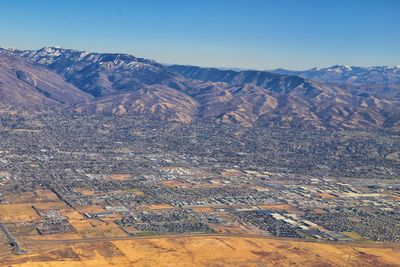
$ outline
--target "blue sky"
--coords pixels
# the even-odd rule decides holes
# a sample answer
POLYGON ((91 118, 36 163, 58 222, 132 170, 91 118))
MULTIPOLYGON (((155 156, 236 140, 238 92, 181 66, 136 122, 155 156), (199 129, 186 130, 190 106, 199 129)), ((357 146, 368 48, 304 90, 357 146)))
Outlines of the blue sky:
POLYGON ((400 0, 204 0, 48 0, 2 0, 0 7, 0 46, 24 49, 35 49, 46 46, 59 46, 99 52, 125 52, 141 57, 151 58, 163 63, 174 63, 224 67, 238 67, 264 69, 282 68, 297 69, 304 69, 316 66, 323 67, 339 64, 364 66, 379 65, 400 65, 400 0))

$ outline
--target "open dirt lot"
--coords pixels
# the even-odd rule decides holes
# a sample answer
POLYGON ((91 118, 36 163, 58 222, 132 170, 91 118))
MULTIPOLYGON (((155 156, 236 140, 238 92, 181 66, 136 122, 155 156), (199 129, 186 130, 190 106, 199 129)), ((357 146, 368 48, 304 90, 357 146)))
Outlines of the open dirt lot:
POLYGON ((30 255, 15 255, 3 253, 0 256, 0 266, 131 266, 400 266, 400 245, 386 244, 341 244, 304 242, 261 238, 241 237, 203 236, 201 237, 160 237, 126 240, 93 242, 78 242, 67 244, 62 242, 48 243, 39 243, 25 240, 25 244, 29 251, 30 255))
POLYGON ((3 223, 21 222, 25 222, 38 221, 40 218, 34 209, 32 208, 32 204, 26 203, 22 204, 6 204, 0 205, 0 221, 3 223))

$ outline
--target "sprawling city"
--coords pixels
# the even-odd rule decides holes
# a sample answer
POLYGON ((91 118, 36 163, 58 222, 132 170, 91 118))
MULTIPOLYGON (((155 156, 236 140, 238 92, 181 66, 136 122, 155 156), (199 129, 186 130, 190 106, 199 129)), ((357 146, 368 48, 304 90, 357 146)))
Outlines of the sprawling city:
POLYGON ((376 132, 344 131, 339 132, 280 129, 248 129, 236 126, 214 126, 200 123, 184 125, 127 117, 93 117, 62 114, 21 119, 10 116, 2 119, 0 162, 1 171, 0 208, 1 228, 8 242, 2 243, 1 256, 5 265, 16 264, 47 245, 84 241, 90 242, 162 237, 179 235, 187 236, 255 237, 343 243, 375 241, 382 242, 400 242, 400 184, 396 178, 400 173, 399 155, 400 147, 400 135, 376 132), (375 173, 381 173, 382 177, 371 178, 375 173))
POLYGON ((307 266, 314 267, 400 267, 400 26, 400 1, 396 0, 250 0, 36 0, 13 0, 0 2, 0 267, 186 267, 190 266, 221 267, 307 266))

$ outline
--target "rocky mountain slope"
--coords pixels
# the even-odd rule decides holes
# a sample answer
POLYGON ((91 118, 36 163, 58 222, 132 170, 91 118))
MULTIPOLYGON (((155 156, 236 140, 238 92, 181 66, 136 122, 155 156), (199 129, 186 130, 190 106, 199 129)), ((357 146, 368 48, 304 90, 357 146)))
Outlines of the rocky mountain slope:
MULTIPOLYGON (((7 51, 2 53, 12 55, 13 60, 54 76, 43 76, 43 81, 50 80, 57 85, 46 91, 41 82, 41 93, 45 98, 43 104, 50 107, 54 105, 85 114, 96 114, 128 116, 142 116, 178 122, 207 121, 218 123, 240 123, 248 127, 253 125, 307 128, 382 128, 400 131, 400 99, 391 96, 398 94, 398 90, 390 89, 399 84, 394 71, 390 79, 376 78, 375 83, 387 83, 393 86, 384 94, 371 93, 372 87, 366 85, 373 80, 371 72, 367 81, 355 79, 360 83, 338 82, 339 77, 322 83, 318 76, 303 77, 292 75, 281 70, 281 74, 262 71, 238 71, 177 65, 165 66, 154 61, 123 54, 105 54, 50 47, 34 51, 7 51), (71 91, 77 93, 76 99, 70 96, 71 91), (62 90, 64 98, 58 97, 62 90)), ((31 75, 25 78, 26 74, 14 75, 18 81, 23 80, 32 87, 31 75)), ((33 88, 27 88, 28 93, 33 88)), ((10 104, 15 103, 7 100, 10 104)))
POLYGON ((70 49, 65 49, 53 47, 48 47, 35 51, 15 51, 18 55, 45 66, 64 76, 66 80, 82 90, 96 97, 104 96, 118 92, 135 90, 141 88, 146 85, 158 84, 166 79, 175 77, 164 66, 154 61, 140 58, 124 54, 92 53, 70 49))
POLYGON ((84 103, 91 100, 91 96, 80 90, 71 84, 66 82, 63 77, 48 69, 37 64, 30 63, 25 60, 18 57, 6 50, 0 50, 0 104, 3 108, 1 110, 7 110, 6 107, 12 110, 22 110, 25 108, 35 111, 42 111, 57 108, 65 108, 78 103, 84 103))
POLYGON ((342 128, 364 128, 377 127, 394 128, 398 127, 399 102, 395 100, 383 99, 372 96, 354 94, 334 85, 326 85, 296 76, 284 75, 279 75, 261 71, 242 71, 238 72, 229 70, 225 71, 211 68, 202 68, 190 66, 173 66, 168 68, 188 78, 208 84, 199 90, 191 90, 187 93, 201 99, 203 106, 208 107, 207 111, 214 111, 214 117, 219 118, 223 121, 237 121, 249 124, 256 124, 264 126, 306 127, 325 128, 329 127, 342 128))

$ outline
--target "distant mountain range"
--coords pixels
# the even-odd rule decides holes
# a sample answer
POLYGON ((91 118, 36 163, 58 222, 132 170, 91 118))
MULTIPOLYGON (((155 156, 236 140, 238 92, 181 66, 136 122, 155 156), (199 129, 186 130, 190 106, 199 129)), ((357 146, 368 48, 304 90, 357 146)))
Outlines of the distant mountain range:
POLYGON ((343 128, 362 129, 366 128, 400 130, 400 67, 376 67, 366 68, 339 66, 323 69, 313 69, 306 71, 275 70, 270 72, 246 70, 240 71, 223 69, 176 65, 163 65, 153 61, 124 54, 94 53, 51 47, 38 50, 26 51, 0 49, 0 105, 2 113, 13 112, 51 112, 55 110, 64 110, 87 114, 94 114, 128 116, 133 115, 179 122, 206 121, 217 123, 238 123, 248 126, 269 126, 307 128, 343 128))
POLYGON ((293 71, 282 69, 277 69, 270 72, 286 75, 294 75, 304 77, 304 78, 322 82, 351 83, 361 84, 372 83, 380 83, 389 84, 400 83, 400 66, 386 66, 364 67, 353 67, 342 65, 337 65, 327 68, 313 68, 308 70, 302 71, 293 71))
POLYGON ((395 97, 396 99, 400 99, 400 66, 385 66, 365 67, 343 66, 337 65, 327 68, 315 68, 304 71, 293 71, 282 69, 273 70, 274 73, 285 75, 294 75, 324 83, 329 83, 338 85, 357 94, 367 94, 371 93, 383 97, 395 97))

